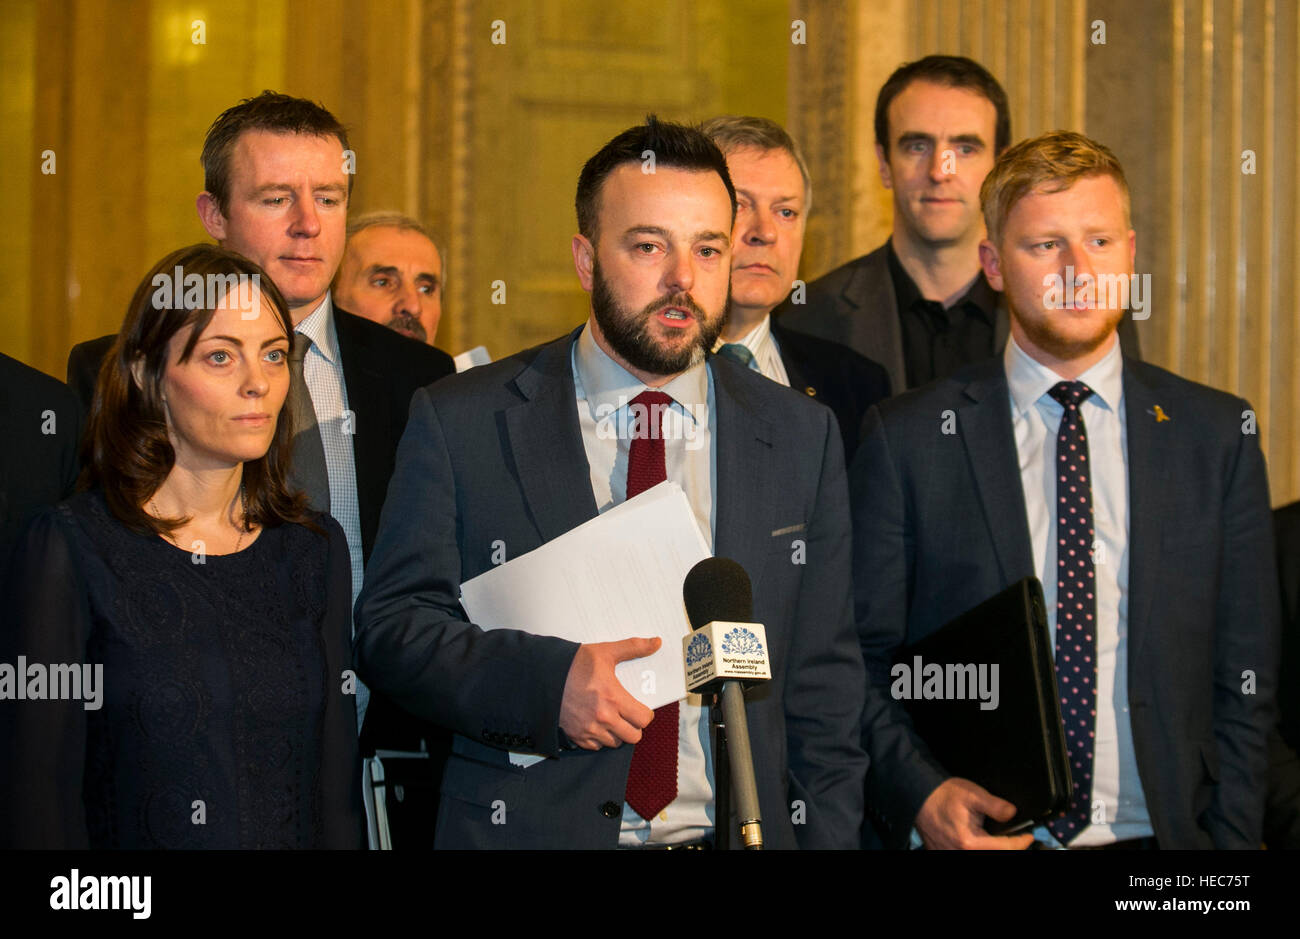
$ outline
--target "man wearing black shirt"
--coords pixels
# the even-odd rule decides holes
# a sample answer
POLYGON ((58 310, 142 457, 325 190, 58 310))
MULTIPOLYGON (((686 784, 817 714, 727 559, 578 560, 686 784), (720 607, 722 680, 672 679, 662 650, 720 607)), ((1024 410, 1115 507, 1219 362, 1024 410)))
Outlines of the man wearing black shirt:
POLYGON ((951 373, 964 364, 987 357, 1006 339, 1006 313, 1002 311, 1002 334, 997 334, 1000 296, 988 283, 982 274, 978 275, 963 296, 949 307, 940 301, 926 298, 901 263, 891 241, 884 246, 889 272, 901 324, 903 356, 908 387, 915 387, 951 373))
MULTIPOLYGON (((1010 328, 1006 308, 981 273, 978 247, 985 234, 978 191, 997 156, 1011 143, 1009 110, 1005 91, 987 69, 965 57, 933 55, 898 68, 878 94, 875 116, 876 147, 883 186, 893 192, 894 218, 891 238, 881 247, 834 270, 809 285, 804 305, 787 302, 775 312, 785 327, 846 345, 886 367, 894 393, 949 375, 962 365, 988 358, 1003 349, 1010 328)), ((1126 355, 1138 357, 1137 335, 1127 312, 1119 327, 1120 342, 1126 355)))

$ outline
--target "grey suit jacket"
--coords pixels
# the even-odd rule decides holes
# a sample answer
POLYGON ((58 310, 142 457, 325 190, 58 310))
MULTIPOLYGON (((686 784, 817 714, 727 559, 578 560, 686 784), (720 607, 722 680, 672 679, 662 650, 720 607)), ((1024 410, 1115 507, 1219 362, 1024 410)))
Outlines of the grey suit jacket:
MULTIPOLYGON (((890 386, 896 394, 909 388, 904 357, 902 330, 892 278, 890 274, 886 244, 867 255, 855 259, 811 282, 803 304, 793 304, 789 296, 773 313, 786 328, 847 345, 866 357, 884 365, 889 375, 890 386)), ((1118 329, 1125 356, 1136 359, 1141 358, 1137 333, 1129 314, 1125 313, 1118 329)), ((1009 313, 999 294, 994 331, 994 349, 1000 352, 1009 336, 1009 313)))
MULTIPOLYGON (((568 748, 558 725, 561 698, 576 644, 512 629, 485 632, 467 621, 458 601, 459 584, 491 567, 494 543, 503 542, 510 558, 533 549, 597 515, 578 421, 569 351, 576 334, 442 381, 416 393, 357 611, 357 662, 362 678, 420 716, 453 729, 456 734, 442 789, 437 846, 456 848, 615 848, 632 746, 594 751, 568 748), (525 770, 509 764, 507 750, 532 751, 552 758, 525 770)), ((754 615, 767 629, 774 679, 748 693, 747 709, 767 844, 774 847, 856 847, 866 760, 859 743, 865 676, 852 624, 848 504, 840 436, 831 410, 724 359, 711 359, 716 397, 716 553, 741 562, 754 582, 754 615), (794 559, 796 540, 803 543, 803 564, 794 559)))
MULTIPOLYGON (((1269 732, 1274 722, 1279 615, 1267 481, 1257 435, 1243 432, 1245 401, 1126 358, 1123 374, 1129 476, 1128 701, 1138 769, 1156 839, 1162 848, 1257 847, 1260 843, 1269 732), (1156 422, 1156 404, 1170 420, 1156 422)), ((879 405, 869 413, 852 471, 856 613, 869 681, 864 737, 872 762, 867 788, 868 812, 884 831, 886 844, 901 847, 924 800, 948 775, 915 732, 900 704, 889 697, 889 670, 894 653, 1035 570, 1003 363, 998 357, 879 405), (944 436, 941 415, 952 409, 958 433, 944 436)))

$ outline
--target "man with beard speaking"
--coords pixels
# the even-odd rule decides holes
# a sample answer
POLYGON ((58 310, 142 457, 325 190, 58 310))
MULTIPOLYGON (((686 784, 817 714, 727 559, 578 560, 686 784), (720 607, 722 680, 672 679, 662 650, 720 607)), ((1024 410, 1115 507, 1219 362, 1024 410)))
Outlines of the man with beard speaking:
POLYGON ((773 678, 749 694, 747 708, 766 844, 774 848, 856 847, 866 760, 858 744, 865 676, 852 623, 847 495, 841 439, 831 410, 722 358, 706 359, 726 319, 735 192, 722 154, 703 133, 650 118, 607 143, 583 168, 577 191, 578 233, 571 244, 579 281, 591 295, 591 318, 573 334, 417 392, 358 608, 360 674, 413 712, 457 732, 442 788, 436 846, 444 848, 601 848, 710 847, 715 835, 715 784, 706 709, 695 695, 652 711, 635 700, 615 677, 615 664, 654 652, 657 638, 581 644, 510 629, 484 631, 463 618, 458 585, 490 568, 495 544, 516 558, 666 478, 681 486, 713 554, 738 560, 754 581, 754 619, 766 625, 773 678), (619 420, 622 410, 640 407, 663 422, 619 420), (510 750, 549 757, 526 768, 511 763, 510 750), (597 429, 610 413, 622 436, 597 429))

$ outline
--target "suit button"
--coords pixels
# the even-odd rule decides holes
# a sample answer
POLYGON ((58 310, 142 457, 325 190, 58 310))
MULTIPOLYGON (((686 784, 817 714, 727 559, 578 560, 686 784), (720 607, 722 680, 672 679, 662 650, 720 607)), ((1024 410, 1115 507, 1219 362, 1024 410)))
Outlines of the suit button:
POLYGON ((601 814, 606 818, 613 819, 621 816, 621 805, 612 801, 607 801, 601 805, 600 810, 601 814))
POLYGON ((813 386, 807 386, 804 390, 808 396, 816 396, 817 392, 813 386))

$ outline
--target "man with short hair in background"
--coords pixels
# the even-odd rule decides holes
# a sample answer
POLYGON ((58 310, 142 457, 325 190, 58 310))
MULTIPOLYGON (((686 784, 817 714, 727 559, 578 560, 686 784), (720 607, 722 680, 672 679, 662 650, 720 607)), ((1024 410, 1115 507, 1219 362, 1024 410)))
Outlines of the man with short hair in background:
MULTIPOLYGON (((958 368, 1002 351, 1010 326, 1005 304, 981 271, 979 245, 985 234, 979 199, 980 187, 998 155, 1011 144, 1010 110, 1004 88, 984 66, 964 56, 930 55, 896 69, 879 91, 873 116, 881 184, 893 193, 893 224, 890 239, 877 250, 849 262, 810 283, 805 304, 786 303, 776 313, 787 327, 847 345, 886 367, 894 394, 946 376, 958 368)), ((1136 333, 1127 314, 1119 329, 1127 355, 1139 357, 1136 333)))
MULTIPOLYGON (((329 287, 344 251, 347 211, 353 180, 347 131, 334 115, 313 101, 265 91, 222 112, 208 129, 201 156, 205 189, 197 198, 198 215, 208 233, 220 244, 260 264, 284 296, 294 322, 289 410, 296 427, 291 483, 307 492, 313 508, 331 514, 344 529, 350 553, 352 599, 358 597, 414 390, 455 372, 451 356, 347 312, 333 301, 329 287)), ((376 698, 371 720, 366 720, 371 694, 358 682, 357 699, 363 756, 377 748, 417 750, 422 731, 388 701, 376 698)), ((99 366, 115 338, 110 335, 75 346, 68 357, 69 384, 89 406, 99 366)))
POLYGON ((889 395, 888 377, 882 367, 845 346, 789 330, 771 318, 772 310, 789 295, 798 271, 812 190, 805 162, 795 142, 779 124, 761 117, 719 116, 702 123, 701 128, 725 154, 737 193, 737 213, 732 235, 731 309, 715 352, 729 357, 775 381, 801 391, 831 408, 837 415, 848 461, 853 457, 860 425, 868 407, 889 395))
POLYGON ((356 314, 421 342, 433 345, 442 311, 444 265, 440 249, 426 228, 410 217, 393 212, 375 212, 350 220, 344 255, 333 283, 333 292, 340 305, 356 314))

